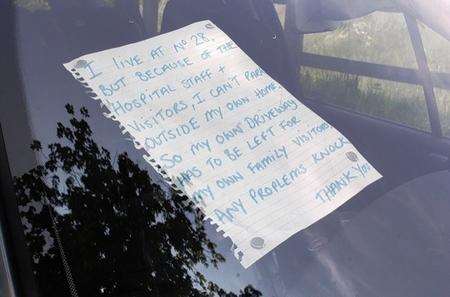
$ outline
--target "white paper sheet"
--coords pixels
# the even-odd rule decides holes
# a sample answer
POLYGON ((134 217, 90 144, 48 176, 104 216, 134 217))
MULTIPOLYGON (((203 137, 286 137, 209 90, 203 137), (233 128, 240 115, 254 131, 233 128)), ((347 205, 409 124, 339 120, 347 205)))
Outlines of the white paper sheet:
POLYGON ((381 176, 342 134, 302 104, 254 63, 228 36, 209 21, 202 21, 169 33, 136 43, 83 56, 64 65, 74 76, 92 90, 92 96, 106 106, 109 112, 106 116, 119 122, 125 133, 131 135, 137 148, 146 150, 145 159, 196 203, 224 235, 230 237, 236 247, 235 254, 246 268, 291 236, 327 215, 381 176))

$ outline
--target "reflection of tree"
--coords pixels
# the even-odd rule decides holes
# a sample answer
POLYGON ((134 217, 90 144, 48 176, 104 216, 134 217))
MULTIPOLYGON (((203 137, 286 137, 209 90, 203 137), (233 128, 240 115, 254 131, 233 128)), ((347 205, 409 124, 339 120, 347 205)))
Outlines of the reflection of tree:
MULTIPOLYGON (((26 238, 34 260, 34 268, 43 296, 68 296, 69 292, 58 248, 52 230, 51 215, 55 218, 63 246, 80 296, 238 296, 233 293, 227 293, 217 285, 206 280, 205 276, 195 268, 199 265, 216 266, 225 259, 216 250, 215 244, 208 239, 202 221, 203 217, 187 199, 173 193, 168 195, 157 185, 153 183, 147 172, 141 169, 123 152, 114 163, 109 152, 94 142, 91 130, 86 120, 88 114, 85 108, 80 109, 81 116, 77 115, 72 106, 67 105, 66 109, 71 118, 70 125, 57 124, 57 134, 59 142, 48 145, 48 155, 45 163, 16 178, 16 186, 23 217, 27 227, 26 238), (42 208, 38 205, 47 205, 42 208)), ((239 295, 243 297, 262 296, 259 292, 248 285, 239 295)), ((32 146, 34 150, 44 153, 39 142, 35 141, 32 146)))

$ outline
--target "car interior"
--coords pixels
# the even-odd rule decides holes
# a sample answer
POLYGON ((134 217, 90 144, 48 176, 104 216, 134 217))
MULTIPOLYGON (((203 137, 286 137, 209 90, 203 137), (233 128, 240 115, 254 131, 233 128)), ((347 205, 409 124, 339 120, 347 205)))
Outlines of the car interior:
MULTIPOLYGON (((450 117, 447 110, 450 86, 450 51, 436 51, 447 64, 441 68, 431 65, 433 51, 427 49, 426 29, 442 42, 435 47, 450 48, 450 39, 441 23, 450 19, 444 16, 429 16, 438 13, 428 1, 409 0, 387 1, 384 6, 372 6, 371 1, 243 0, 114 0, 69 0, 19 0, 0 3, 1 37, 1 99, 0 186, 1 190, 0 219, 0 296, 176 296, 211 296, 191 293, 174 293, 162 281, 160 293, 145 291, 136 282, 150 271, 137 267, 114 266, 123 279, 110 281, 111 274, 100 275, 101 268, 93 268, 72 256, 83 247, 68 239, 64 231, 58 232, 58 223, 70 210, 55 206, 57 218, 36 216, 36 221, 25 218, 24 205, 19 203, 14 184, 15 179, 46 160, 42 155, 31 150, 30 145, 36 138, 44 144, 55 141, 56 122, 67 122, 65 106, 71 103, 77 110, 84 106, 89 110, 91 127, 96 141, 115 155, 125 151, 157 183, 164 181, 142 158, 129 140, 123 138, 117 125, 112 125, 98 105, 63 68, 62 64, 82 55, 142 40, 177 29, 197 21, 209 19, 230 36, 253 60, 304 104, 345 135, 382 175, 382 179, 370 185, 333 213, 292 237, 248 269, 243 269, 232 254, 232 243, 209 226, 205 226, 206 232, 226 260, 219 268, 198 266, 204 276, 232 293, 216 296, 275 296, 279 297, 324 296, 447 296, 450 291, 450 220, 447 212, 450 208, 450 117), (333 56, 314 51, 315 47, 328 47, 331 39, 348 50, 365 52, 371 49, 363 40, 350 44, 349 33, 367 34, 376 22, 379 36, 388 35, 391 28, 381 22, 391 18, 398 23, 409 48, 375 53, 382 56, 408 55, 414 65, 394 65, 370 60, 360 61, 337 54, 333 56), (356 91, 367 79, 369 92, 375 80, 380 82, 378 97, 389 83, 402 93, 404 84, 415 90, 421 100, 417 104, 411 99, 396 109, 394 116, 385 116, 392 107, 387 101, 376 101, 366 110, 334 89, 324 90, 325 83, 318 83, 327 73, 342 84, 357 80, 357 85, 348 88, 356 91), (37 234, 40 240, 31 241, 26 231, 39 222, 46 226, 46 233, 37 234), (423 115, 423 125, 415 125, 418 114, 423 115), (257 290, 243 289, 248 283, 257 290), (374 21, 361 30, 360 24, 374 21), (417 110, 410 114, 410 105, 417 110), (328 98, 334 92, 338 98, 328 98)), ((449 8, 447 0, 432 0, 434 4, 449 8)), ((154 244, 149 237, 146 247, 154 244)))

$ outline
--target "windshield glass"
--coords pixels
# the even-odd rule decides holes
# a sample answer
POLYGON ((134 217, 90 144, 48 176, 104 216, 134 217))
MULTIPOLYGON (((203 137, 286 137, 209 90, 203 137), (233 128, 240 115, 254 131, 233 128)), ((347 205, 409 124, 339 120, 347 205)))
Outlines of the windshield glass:
MULTIPOLYGON (((450 139, 450 2, 446 0, 337 1, 333 0, 75 0, 63 1, 41 0, 12 0, 15 17, 14 38, 22 96, 5 100, 0 112, 3 137, 15 188, 17 202, 37 296, 241 296, 271 296, 283 297, 316 296, 446 296, 450 290, 450 139), (216 228, 188 198, 173 190, 158 169, 147 162, 128 135, 123 135, 121 124, 104 116, 105 108, 62 65, 84 55, 145 40, 208 19, 220 29, 268 75, 294 97, 343 134, 382 176, 326 216, 284 240, 248 268, 244 268, 232 240, 216 228)), ((251 244, 256 250, 265 243, 254 237, 251 244)), ((238 57, 231 56, 229 63, 239 65, 238 57)), ((350 161, 356 162, 357 155, 346 155, 350 161)))

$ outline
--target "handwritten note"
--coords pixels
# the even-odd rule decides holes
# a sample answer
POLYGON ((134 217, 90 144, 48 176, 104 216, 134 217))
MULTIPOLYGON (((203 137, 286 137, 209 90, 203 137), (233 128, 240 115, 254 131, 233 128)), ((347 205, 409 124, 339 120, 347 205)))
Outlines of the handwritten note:
POLYGON ((106 116, 119 122, 125 133, 131 135, 137 148, 145 150, 144 158, 149 162, 176 187, 184 191, 225 236, 229 236, 236 246, 235 254, 244 267, 248 267, 289 237, 327 215, 381 176, 342 134, 302 104, 248 57, 228 36, 209 21, 202 21, 169 33, 136 43, 83 56, 63 65, 87 87, 94 98, 100 100, 109 112, 106 116))

